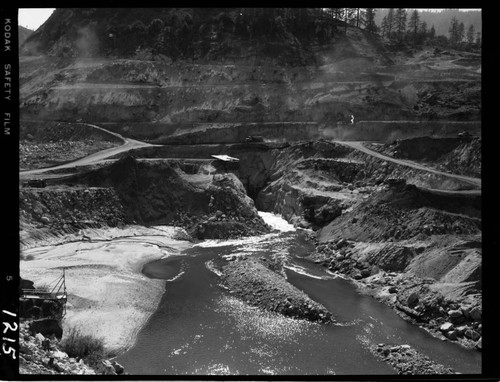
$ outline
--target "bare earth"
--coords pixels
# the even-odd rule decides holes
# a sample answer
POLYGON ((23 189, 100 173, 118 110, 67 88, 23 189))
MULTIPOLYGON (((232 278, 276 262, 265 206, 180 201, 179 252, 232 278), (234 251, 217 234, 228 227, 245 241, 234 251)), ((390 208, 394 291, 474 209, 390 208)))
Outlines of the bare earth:
POLYGON ((141 273, 143 265, 149 262, 173 255, 191 246, 190 242, 175 239, 179 229, 164 226, 147 228, 134 226, 121 229, 87 229, 81 233, 92 237, 92 241, 75 241, 22 250, 22 258, 27 259, 20 262, 20 273, 23 278, 34 281, 36 287, 50 284, 61 276, 62 268, 66 268, 66 283, 68 294, 67 313, 62 323, 65 334, 70 327, 78 327, 83 334, 88 334, 103 339, 108 350, 116 354, 125 350, 133 345, 138 332, 156 309, 164 290, 165 281, 148 278, 141 273))

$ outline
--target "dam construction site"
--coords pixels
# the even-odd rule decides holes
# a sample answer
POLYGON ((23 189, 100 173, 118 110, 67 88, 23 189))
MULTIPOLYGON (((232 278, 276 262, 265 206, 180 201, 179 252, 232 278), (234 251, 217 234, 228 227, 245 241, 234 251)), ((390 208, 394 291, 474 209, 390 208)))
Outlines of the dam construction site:
POLYGON ((19 374, 199 375, 372 375, 374 380, 385 375, 479 375, 482 368, 481 51, 389 42, 379 35, 339 20, 320 26, 303 23, 300 34, 284 21, 276 21, 264 35, 249 20, 261 17, 258 9, 222 8, 142 9, 60 8, 22 44, 19 57, 20 127, 19 159, 20 275, 27 289, 44 290, 64 272, 66 293, 65 314, 56 318, 41 307, 27 311, 21 321, 19 374), (76 354, 68 344, 78 336, 101 344, 97 353, 76 354))

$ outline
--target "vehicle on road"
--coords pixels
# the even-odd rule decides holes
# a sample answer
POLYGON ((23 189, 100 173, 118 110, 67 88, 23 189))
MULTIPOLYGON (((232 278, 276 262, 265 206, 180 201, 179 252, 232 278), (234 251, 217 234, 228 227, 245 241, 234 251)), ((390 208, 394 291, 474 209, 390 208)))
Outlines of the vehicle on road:
POLYGON ((260 136, 249 136, 245 138, 245 143, 250 143, 261 142, 265 142, 264 137, 260 136))
POLYGON ((463 131, 459 133, 456 135, 460 138, 469 139, 473 138, 472 134, 471 134, 467 131, 463 131))

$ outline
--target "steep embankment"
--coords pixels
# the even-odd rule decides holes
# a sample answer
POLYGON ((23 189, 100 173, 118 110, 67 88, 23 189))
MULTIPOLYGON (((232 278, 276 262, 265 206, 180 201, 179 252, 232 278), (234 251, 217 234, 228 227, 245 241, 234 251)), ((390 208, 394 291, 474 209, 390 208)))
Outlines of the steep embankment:
POLYGON ((117 226, 125 223, 125 210, 115 190, 108 188, 93 187, 89 188, 77 187, 57 187, 33 188, 29 187, 20 189, 20 242, 22 247, 29 247, 57 237, 78 232, 80 229, 88 227, 117 226))
POLYGON ((398 186, 376 193, 367 200, 357 205, 350 211, 337 219, 322 230, 320 237, 341 237, 348 239, 373 242, 395 238, 399 240, 409 239, 422 234, 475 234, 480 232, 481 228, 481 197, 457 196, 444 196, 421 190, 412 185, 398 186))
POLYGON ((113 188, 118 195, 128 222, 136 221, 142 224, 179 224, 191 230, 199 237, 221 238, 230 236, 258 234, 270 230, 257 213, 252 200, 245 194, 243 186, 235 177, 220 175, 206 177, 205 181, 190 183, 186 178, 167 163, 138 161, 129 156, 116 162, 98 169, 75 175, 58 182, 65 183, 76 183, 92 187, 102 187, 113 188))
POLYGON ((395 158, 407 159, 424 163, 429 166, 452 173, 481 178, 481 138, 464 135, 463 137, 444 138, 422 137, 397 140, 388 144, 371 144, 370 148, 395 158))
POLYGON ((397 309, 404 317, 438 335, 471 347, 481 348, 481 290, 482 286, 481 273, 482 262, 481 239, 481 196, 439 194, 419 189, 411 185, 395 184, 386 189, 381 190, 332 221, 318 233, 318 253, 312 257, 332 270, 348 275, 359 281, 366 291, 397 309))
POLYGON ((397 178, 422 187, 449 190, 462 190, 475 189, 473 185, 455 178, 410 167, 398 163, 390 162, 337 143, 318 141, 292 145, 274 152, 275 160, 268 171, 270 183, 258 193, 257 206, 263 210, 271 210, 281 214, 288 220, 304 226, 322 227, 356 203, 366 198, 389 178, 397 178))
MULTIPOLYGON (((271 173, 271 169, 275 160, 276 152, 289 144, 269 143, 265 143, 223 144, 177 145, 169 145, 153 146, 132 150, 129 154, 138 158, 142 158, 146 160, 154 160, 154 158, 160 158, 171 163, 175 163, 187 172, 203 172, 203 167, 206 165, 212 166, 210 171, 216 171, 221 172, 230 171, 236 175, 244 186, 249 196, 255 200, 258 192, 268 184, 271 173), (227 155, 239 159, 238 164, 229 168, 223 162, 215 160, 213 155, 227 155), (191 170, 186 169, 191 166, 191 170)), ((123 158, 128 153, 123 153, 111 158, 123 158)))

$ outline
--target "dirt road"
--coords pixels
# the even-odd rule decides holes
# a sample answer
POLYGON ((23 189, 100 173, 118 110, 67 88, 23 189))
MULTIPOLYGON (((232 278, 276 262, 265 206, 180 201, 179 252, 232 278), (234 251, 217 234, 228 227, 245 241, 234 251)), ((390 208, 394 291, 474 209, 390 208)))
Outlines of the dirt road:
POLYGON ((372 150, 364 146, 362 141, 334 141, 337 143, 348 146, 355 149, 372 156, 379 158, 383 160, 393 162, 405 166, 411 167, 416 169, 425 171, 452 178, 469 183, 481 189, 481 179, 459 175, 444 172, 436 170, 430 168, 410 161, 393 158, 372 150))
POLYGON ((138 148, 150 146, 162 146, 147 143, 123 137, 122 135, 110 131, 98 126, 86 123, 82 123, 82 125, 86 125, 103 131, 116 137, 123 141, 123 145, 116 147, 104 150, 98 152, 77 160, 57 166, 40 169, 24 171, 19 172, 22 178, 44 173, 44 172, 87 165, 103 160, 116 154, 138 148))
MULTIPOLYGON (((48 171, 71 168, 87 165, 104 160, 119 153, 131 150, 137 148, 152 146, 162 146, 160 145, 150 144, 132 139, 126 138, 119 134, 105 129, 96 125, 85 123, 81 123, 93 128, 101 130, 118 138, 123 141, 123 145, 98 152, 77 160, 57 166, 35 170, 23 171, 20 172, 20 177, 24 178, 44 173, 48 171)), ((334 141, 337 143, 347 146, 383 160, 393 162, 398 164, 433 173, 466 182, 479 188, 479 190, 471 190, 466 192, 472 194, 481 194, 481 179, 459 175, 439 171, 410 161, 393 158, 372 150, 364 146, 362 141, 334 141)), ((455 191, 462 193, 464 191, 455 191)))

